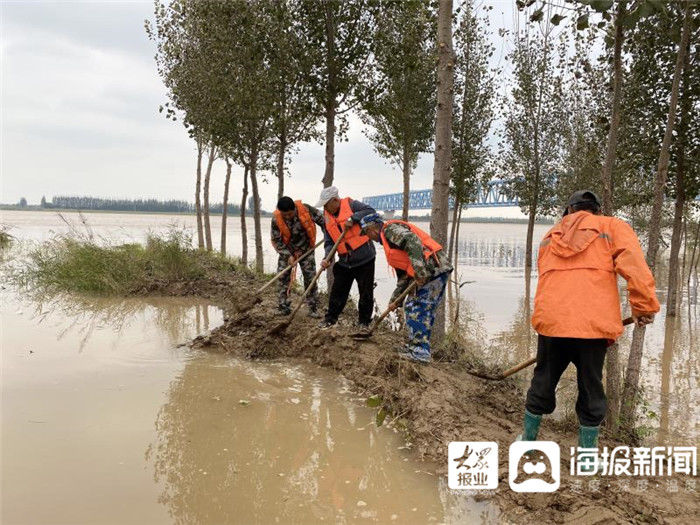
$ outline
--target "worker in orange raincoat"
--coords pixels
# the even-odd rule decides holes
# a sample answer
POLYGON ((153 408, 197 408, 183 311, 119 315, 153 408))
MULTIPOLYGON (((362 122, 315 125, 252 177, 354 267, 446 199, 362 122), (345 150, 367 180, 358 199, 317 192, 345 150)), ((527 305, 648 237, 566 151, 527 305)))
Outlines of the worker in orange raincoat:
POLYGON ((540 244, 538 256, 538 284, 534 302, 532 324, 539 336, 536 366, 526 400, 523 440, 536 440, 543 413, 551 414, 555 407, 555 389, 564 370, 572 362, 577 368, 578 394, 576 409, 580 425, 579 447, 597 448, 599 426, 606 413, 606 399, 602 382, 603 365, 607 348, 620 336, 623 330, 617 282, 617 274, 625 278, 634 321, 640 326, 650 323, 660 308, 656 294, 654 278, 646 262, 638 239, 632 228, 621 219, 600 215, 601 204, 595 193, 585 190, 574 193, 568 202, 563 219, 548 232, 540 244))

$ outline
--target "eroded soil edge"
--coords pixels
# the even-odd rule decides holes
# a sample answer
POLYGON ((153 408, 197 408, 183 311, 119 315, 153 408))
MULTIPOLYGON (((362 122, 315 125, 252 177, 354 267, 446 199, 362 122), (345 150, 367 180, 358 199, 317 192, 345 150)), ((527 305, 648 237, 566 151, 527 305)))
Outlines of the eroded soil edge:
MULTIPOLYGON (((517 494, 508 487, 507 456, 508 447, 520 431, 524 394, 511 380, 493 382, 477 378, 449 363, 434 363, 428 366, 416 365, 398 359, 395 351, 401 343, 402 334, 381 329, 368 341, 353 341, 347 334, 353 329, 340 327, 324 331, 317 330, 318 320, 307 318, 304 308, 283 335, 269 335, 269 329, 282 321, 276 312, 275 291, 268 290, 260 304, 248 311, 237 312, 235 305, 250 303, 250 292, 261 285, 261 281, 252 275, 237 273, 228 280, 204 280, 176 283, 156 283, 139 293, 175 295, 194 295, 210 299, 223 307, 226 315, 224 324, 192 342, 193 347, 230 354, 249 359, 305 358, 318 365, 337 370, 368 395, 380 395, 392 418, 404 425, 416 452, 423 458, 439 466, 438 474, 446 475, 447 444, 451 441, 496 441, 499 445, 501 462, 499 489, 477 497, 492 499, 499 507, 502 521, 517 523, 692 523, 700 513, 700 503, 697 494, 684 489, 685 478, 678 478, 679 491, 673 493, 667 489, 668 478, 648 478, 648 489, 635 491, 635 478, 631 479, 632 490, 622 490, 614 479, 599 478, 599 490, 591 491, 584 480, 582 491, 573 491, 569 474, 569 447, 575 445, 576 433, 559 431, 545 419, 540 439, 557 441, 562 448, 561 488, 553 494, 517 494)), ((603 438, 600 445, 614 446, 616 442, 603 438)))

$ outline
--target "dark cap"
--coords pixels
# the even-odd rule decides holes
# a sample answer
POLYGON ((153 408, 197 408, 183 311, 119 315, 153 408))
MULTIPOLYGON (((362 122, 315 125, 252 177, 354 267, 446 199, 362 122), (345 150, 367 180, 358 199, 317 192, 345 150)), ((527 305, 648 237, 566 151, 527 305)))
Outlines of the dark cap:
POLYGON ((568 201, 566 207, 563 214, 567 216, 569 207, 575 207, 582 204, 587 203, 595 203, 599 207, 601 206, 601 202, 596 193, 590 190, 581 190, 574 192, 568 201))

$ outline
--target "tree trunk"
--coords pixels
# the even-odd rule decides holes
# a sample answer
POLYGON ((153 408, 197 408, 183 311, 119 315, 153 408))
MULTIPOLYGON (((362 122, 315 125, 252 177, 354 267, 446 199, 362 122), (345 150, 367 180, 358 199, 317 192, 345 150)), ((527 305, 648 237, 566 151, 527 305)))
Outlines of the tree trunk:
POLYGON ((335 96, 332 101, 329 100, 326 110, 325 157, 325 171, 322 181, 324 188, 332 185, 334 177, 334 155, 335 123, 336 110, 335 105, 335 96))
POLYGON ((681 242, 681 238, 686 199, 685 178, 685 154, 688 126, 688 117, 691 113, 691 98, 689 92, 689 78, 690 72, 689 67, 689 49, 686 49, 683 70, 683 91, 680 102, 680 116, 677 139, 676 188, 676 193, 669 263, 669 274, 667 291, 666 310, 666 316, 676 316, 679 276, 681 272, 679 268, 679 257, 681 242))
POLYGON ((525 261, 525 276, 526 284, 529 284, 531 277, 533 254, 533 246, 534 228, 536 216, 536 211, 537 205, 535 202, 530 208, 528 218, 526 238, 525 261))
MULTIPOLYGON (((689 14, 690 2, 686 2, 682 35, 674 70, 666 128, 661 147, 654 186, 654 197, 649 226, 649 234, 646 258, 648 264, 655 275, 656 260, 660 242, 662 209, 670 159, 670 149, 675 123, 680 81, 690 36, 691 18, 689 14)), ((631 430, 634 426, 645 331, 645 327, 635 326, 630 351, 622 396, 621 418, 626 426, 631 430)))
POLYGON ((614 26, 615 30, 613 64, 613 94, 610 125, 609 129, 605 159, 602 169, 603 197, 602 210, 604 215, 613 215, 613 170, 616 158, 616 151, 621 112, 622 64, 621 54, 624 36, 623 21, 625 10, 625 2, 618 2, 614 26))
POLYGON ((204 226, 206 246, 206 251, 212 251, 213 249, 211 233, 210 218, 209 193, 211 172, 215 157, 215 153, 216 153, 214 144, 211 144, 206 171, 205 173, 203 198, 204 200, 204 208, 203 212, 204 220, 204 226))
POLYGON ((665 320, 664 335, 664 345, 661 360, 660 402, 659 405, 659 427, 656 439, 657 443, 668 443, 670 435, 670 407, 672 375, 672 367, 676 344, 677 317, 673 316, 666 316, 665 320))
POLYGON ((687 278, 686 285, 688 289, 688 292, 690 292, 690 284, 692 275, 692 271, 694 264, 696 251, 698 247, 698 243, 700 239, 700 219, 697 224, 696 231, 694 237, 692 250, 690 260, 688 267, 688 273, 687 278))
MULTIPOLYGON (((625 6, 625 2, 619 2, 615 19, 615 29, 613 63, 613 95, 610 126, 608 136, 606 154, 602 170, 603 194, 602 211, 604 215, 613 216, 613 170, 616 158, 616 151, 621 112, 622 62, 621 55, 624 36, 623 21, 625 6)), ((614 429, 617 425, 619 413, 620 391, 620 374, 619 351, 617 343, 613 343, 608 349, 606 357, 606 392, 608 399, 608 405, 606 419, 608 424, 614 429)))
POLYGON ((250 177, 252 190, 253 200, 254 230, 255 246, 255 266, 257 271, 261 273, 264 271, 264 264, 262 242, 261 220, 260 213, 260 203, 257 178, 257 152, 251 155, 250 172, 250 177))
POLYGON ((460 204, 455 200, 455 204, 453 208, 452 218, 448 250, 448 257, 453 260, 453 251, 455 246, 456 238, 457 224, 459 216, 459 212, 460 204))
POLYGON ((605 359, 606 393, 608 401, 605 421, 607 427, 613 429, 617 428, 619 416, 620 404, 620 386, 621 378, 620 369, 619 346, 617 342, 615 342, 608 347, 605 359))
POLYGON ((284 195, 284 170, 285 152, 287 147, 285 134, 284 133, 280 139, 279 150, 277 154, 277 170, 278 186, 278 190, 277 195, 279 201, 284 195))
POLYGON ((678 295, 677 291, 679 280, 679 257, 681 242, 681 233, 686 200, 685 195, 685 190, 681 181, 681 158, 679 152, 678 172, 677 177, 679 186, 678 186, 674 209, 674 213, 669 262, 669 271, 666 306, 666 315, 672 317, 676 315, 678 299, 678 295))
POLYGON ((203 148, 203 143, 201 139, 197 139, 197 165, 196 178, 195 201, 195 206, 197 227, 198 249, 205 249, 204 239, 202 218, 201 199, 201 184, 203 148))
POLYGON ((337 94, 336 87, 337 81, 335 63, 335 37, 336 27, 334 17, 333 7, 329 1, 325 6, 326 53, 325 58, 328 75, 326 90, 327 90, 325 110, 326 115, 325 152, 325 171, 322 181, 324 188, 332 186, 334 178, 334 162, 335 130, 336 126, 335 121, 337 109, 337 94))
POLYGON ((244 164, 244 172, 242 194, 240 209, 241 232, 242 240, 242 250, 241 261, 246 267, 248 263, 248 243, 246 217, 246 207, 248 195, 248 180, 249 168, 248 164, 244 164))
POLYGON ((409 211, 410 187, 410 180, 411 170, 408 149, 405 145, 403 151, 402 165, 403 183, 403 201, 402 218, 404 221, 408 221, 409 211))
MULTIPOLYGON (((438 51, 436 128, 430 234, 439 243, 445 246, 447 239, 447 232, 449 197, 449 187, 452 157, 452 133, 454 70, 455 56, 452 43, 452 12, 453 4, 452 0, 439 0, 437 28, 438 51)), ((433 340, 438 341, 443 337, 445 328, 444 318, 445 314, 444 301, 439 306, 433 331, 433 340)))
POLYGON ((455 298, 456 306, 455 304, 454 325, 459 329, 459 321, 461 301, 461 291, 458 266, 459 264, 458 241, 461 224, 461 219, 463 208, 463 204, 458 205, 457 223, 455 235, 454 253, 453 256, 454 278, 456 282, 455 287, 456 291, 455 298))
POLYGON ((225 160, 226 164, 226 172, 224 189, 223 202, 221 232, 221 241, 220 250, 222 255, 226 255, 226 242, 227 226, 228 204, 229 189, 232 166, 230 161, 226 156, 225 160))
MULTIPOLYGON (((455 204, 452 211, 452 219, 450 228, 449 243, 447 254, 449 259, 454 262, 455 258, 453 253, 455 246, 455 240, 457 223, 457 219, 459 211, 459 205, 455 198, 455 204)), ((447 290, 448 294, 447 300, 450 306, 450 318, 454 318, 453 306, 454 294, 458 293, 457 291, 456 276, 448 282, 447 290)))

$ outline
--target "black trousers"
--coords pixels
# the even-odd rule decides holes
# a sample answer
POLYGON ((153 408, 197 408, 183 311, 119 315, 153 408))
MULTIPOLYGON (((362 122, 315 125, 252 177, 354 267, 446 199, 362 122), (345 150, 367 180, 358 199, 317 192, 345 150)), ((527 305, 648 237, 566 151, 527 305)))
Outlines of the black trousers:
POLYGON ((607 402, 602 383, 603 366, 607 347, 607 339, 587 339, 551 337, 539 335, 535 370, 526 400, 526 408, 531 414, 539 415, 553 413, 556 404, 555 390, 562 374, 569 364, 573 363, 577 370, 578 394, 576 409, 580 424, 586 426, 598 426, 603 420, 606 412, 607 402))
POLYGON ((356 267, 350 268, 335 264, 333 268, 333 284, 330 292, 328 309, 324 321, 335 323, 345 307, 352 287, 353 281, 357 282, 359 294, 358 313, 358 321, 362 324, 368 324, 372 318, 373 303, 375 260, 373 259, 367 263, 356 267))

